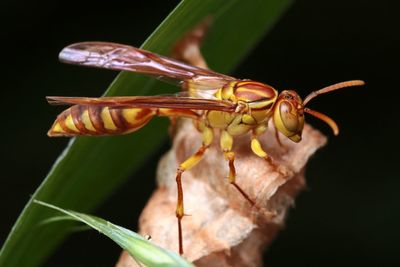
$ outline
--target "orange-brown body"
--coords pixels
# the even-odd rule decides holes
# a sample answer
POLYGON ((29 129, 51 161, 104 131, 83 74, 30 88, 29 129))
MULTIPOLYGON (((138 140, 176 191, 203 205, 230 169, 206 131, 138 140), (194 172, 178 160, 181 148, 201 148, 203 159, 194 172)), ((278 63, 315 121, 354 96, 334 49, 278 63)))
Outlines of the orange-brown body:
POLYGON ((338 134, 338 127, 332 119, 323 114, 305 107, 308 102, 318 95, 346 87, 364 85, 363 81, 357 80, 338 83, 313 92, 303 101, 294 90, 285 90, 279 94, 273 87, 259 82, 237 79, 209 70, 199 50, 199 45, 207 27, 204 23, 196 28, 180 41, 176 47, 175 56, 192 64, 191 65, 136 48, 115 43, 91 42, 78 43, 67 47, 60 53, 60 59, 65 62, 74 64, 142 73, 169 81, 174 80, 183 87, 184 91, 180 94, 172 96, 146 96, 90 98, 80 97, 48 97, 49 102, 56 104, 68 104, 73 105, 59 115, 48 133, 49 136, 78 136, 83 135, 96 136, 125 134, 133 132, 141 128, 155 116, 191 118, 202 135, 202 145, 194 154, 178 166, 176 175, 177 189, 177 200, 176 215, 178 220, 179 252, 183 255, 182 222, 184 214, 184 204, 182 182, 182 174, 198 163, 212 143, 215 131, 219 131, 220 147, 229 166, 228 180, 252 206, 256 206, 255 201, 249 197, 236 182, 235 157, 233 146, 235 136, 251 133, 251 148, 254 154, 272 164, 276 171, 284 173, 284 171, 278 168, 263 148, 258 138, 267 129, 268 121, 272 118, 278 138, 278 131, 294 142, 300 142, 304 124, 304 113, 308 113, 324 121, 338 134))
POLYGON ((245 110, 239 113, 235 113, 215 110, 209 110, 204 112, 192 110, 186 110, 159 108, 115 108, 107 106, 95 105, 75 105, 65 110, 59 115, 48 133, 49 136, 77 136, 81 135, 96 136, 125 134, 133 132, 141 128, 154 116, 183 117, 191 118, 197 120, 202 119, 204 124, 214 129, 226 130, 230 135, 235 136, 244 134, 260 125, 266 125, 272 113, 266 110, 271 111, 278 95, 276 90, 270 86, 258 82, 250 81, 236 81, 227 83, 214 94, 214 98, 235 103, 235 104, 242 103, 245 110))
POLYGON ((122 134, 131 132, 140 128, 148 122, 155 114, 154 110, 148 109, 133 108, 121 109, 111 109, 105 106, 74 105, 64 111, 59 115, 48 133, 49 136, 67 136, 86 135, 93 136, 122 134))

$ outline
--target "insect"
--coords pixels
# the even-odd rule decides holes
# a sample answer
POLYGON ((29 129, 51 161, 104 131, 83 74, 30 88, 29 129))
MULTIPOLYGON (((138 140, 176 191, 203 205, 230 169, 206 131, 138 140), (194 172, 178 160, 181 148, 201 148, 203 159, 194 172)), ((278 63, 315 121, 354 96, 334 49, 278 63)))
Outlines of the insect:
POLYGON ((180 43, 180 48, 184 50, 191 47, 193 54, 188 56, 182 52, 181 58, 203 67, 199 67, 133 47, 114 43, 100 42, 86 42, 73 44, 63 49, 60 54, 60 60, 66 63, 147 74, 166 81, 174 81, 184 89, 176 95, 104 97, 97 98, 79 97, 61 97, 53 96, 47 97, 48 103, 73 105, 58 116, 48 133, 49 137, 64 136, 99 136, 125 134, 133 132, 141 128, 155 116, 175 118, 183 117, 192 119, 197 129, 202 135, 202 145, 194 154, 178 166, 176 175, 177 191, 177 201, 176 214, 178 226, 179 253, 183 255, 182 226, 182 219, 184 215, 184 201, 182 183, 182 174, 197 164, 211 144, 217 130, 220 134, 220 146, 229 167, 229 181, 245 199, 255 206, 255 203, 236 182, 235 154, 232 148, 235 137, 250 133, 251 148, 255 155, 266 160, 280 171, 271 158, 262 147, 258 137, 266 131, 269 120, 273 121, 278 139, 278 131, 294 142, 300 142, 304 123, 304 114, 307 113, 327 123, 337 136, 339 130, 337 124, 328 116, 305 107, 316 96, 347 87, 364 85, 363 81, 355 80, 338 83, 313 92, 303 100, 295 91, 285 90, 280 93, 270 85, 255 81, 238 79, 209 70, 196 45, 200 43, 203 33, 197 28, 180 43))

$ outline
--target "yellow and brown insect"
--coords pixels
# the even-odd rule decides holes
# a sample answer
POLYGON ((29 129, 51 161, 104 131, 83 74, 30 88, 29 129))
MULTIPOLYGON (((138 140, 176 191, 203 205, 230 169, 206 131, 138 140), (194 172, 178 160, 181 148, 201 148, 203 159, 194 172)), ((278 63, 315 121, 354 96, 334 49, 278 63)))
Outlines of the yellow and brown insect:
POLYGON ((177 60, 157 55, 150 52, 129 46, 114 43, 98 42, 88 42, 72 44, 61 51, 60 60, 67 63, 147 74, 162 80, 175 80, 184 90, 180 93, 168 96, 133 96, 92 98, 80 97, 47 97, 50 104, 67 104, 72 106, 59 115, 48 133, 50 137, 63 136, 99 136, 125 134, 133 132, 141 128, 155 116, 164 116, 172 118, 184 117, 192 119, 196 127, 202 134, 202 144, 198 151, 178 166, 176 178, 178 192, 176 214, 178 220, 179 252, 183 255, 182 232, 181 222, 184 215, 184 203, 181 179, 182 173, 196 165, 201 159, 213 140, 214 132, 219 131, 221 149, 229 165, 229 181, 252 205, 256 204, 236 182, 236 173, 234 164, 235 154, 232 149, 235 136, 251 133, 251 148, 255 155, 274 164, 259 142, 258 137, 266 131, 269 120, 273 121, 276 130, 295 142, 300 142, 304 123, 304 113, 308 113, 326 122, 337 136, 339 129, 332 119, 323 114, 305 107, 308 102, 318 95, 342 88, 363 85, 363 81, 355 80, 338 83, 310 93, 303 101, 295 91, 286 90, 279 93, 272 86, 256 81, 238 79, 209 70, 198 49, 204 30, 200 29, 195 30, 178 44, 175 56, 202 67, 190 65, 177 60), (183 50, 190 50, 191 54, 184 54, 183 50))

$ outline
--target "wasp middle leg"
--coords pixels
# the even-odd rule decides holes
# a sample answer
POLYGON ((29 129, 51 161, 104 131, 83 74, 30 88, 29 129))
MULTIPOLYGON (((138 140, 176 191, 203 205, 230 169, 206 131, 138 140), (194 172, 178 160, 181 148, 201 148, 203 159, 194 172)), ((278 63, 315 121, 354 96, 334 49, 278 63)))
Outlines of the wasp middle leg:
POLYGON ((228 174, 229 183, 233 185, 240 193, 252 206, 256 206, 255 201, 251 199, 247 193, 236 183, 236 170, 234 164, 235 157, 235 153, 232 150, 233 142, 233 138, 227 131, 223 130, 222 132, 221 130, 220 142, 220 146, 222 151, 223 151, 225 158, 228 162, 229 166, 229 176, 228 174))

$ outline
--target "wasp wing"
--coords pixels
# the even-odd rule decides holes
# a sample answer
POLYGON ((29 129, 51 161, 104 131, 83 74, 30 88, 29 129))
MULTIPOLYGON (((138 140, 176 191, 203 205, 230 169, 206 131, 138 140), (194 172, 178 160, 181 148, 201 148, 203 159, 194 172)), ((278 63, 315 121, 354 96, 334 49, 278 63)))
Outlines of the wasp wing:
POLYGON ((51 96, 45 97, 50 104, 57 105, 85 105, 106 106, 112 109, 121 108, 164 108, 184 110, 216 110, 220 111, 233 112, 236 106, 234 103, 227 101, 223 101, 215 99, 210 99, 186 97, 168 96, 132 96, 110 97, 90 98, 92 97, 67 97, 51 96))
POLYGON ((188 87, 192 84, 195 89, 212 89, 219 88, 228 82, 236 80, 235 78, 209 70, 189 65, 179 61, 130 46, 115 43, 105 42, 84 42, 73 44, 64 48, 59 55, 59 59, 63 62, 80 65, 110 69, 124 71, 136 72, 154 76, 159 79, 169 82, 173 80, 184 87, 188 87))

